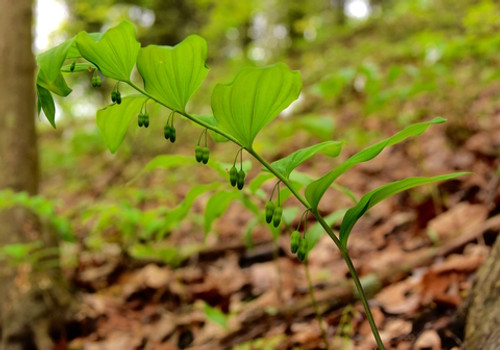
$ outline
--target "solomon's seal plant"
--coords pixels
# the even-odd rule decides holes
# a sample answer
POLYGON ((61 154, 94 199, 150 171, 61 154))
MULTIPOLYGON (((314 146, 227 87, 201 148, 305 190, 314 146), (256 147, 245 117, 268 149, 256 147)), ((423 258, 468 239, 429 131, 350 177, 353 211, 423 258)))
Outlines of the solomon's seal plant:
MULTIPOLYGON (((362 150, 317 179, 311 179, 298 185, 290 177, 299 165, 319 153, 334 157, 339 154, 343 143, 338 141, 327 141, 304 148, 270 164, 253 147, 253 143, 259 132, 298 97, 302 86, 300 73, 289 69, 285 64, 279 63, 259 68, 247 67, 240 70, 231 82, 216 84, 211 97, 212 116, 199 116, 186 111, 186 106, 191 96, 199 87, 208 73, 208 68, 205 63, 207 56, 207 46, 204 39, 196 35, 191 35, 174 47, 153 45, 142 48, 137 40, 134 26, 127 20, 103 33, 81 33, 36 57, 39 68, 36 83, 39 113, 43 112, 51 124, 55 127, 55 106, 53 94, 65 97, 73 90, 66 84, 65 75, 88 71, 92 73, 92 86, 101 86, 101 76, 118 81, 111 94, 112 104, 97 111, 97 124, 109 150, 114 153, 122 142, 132 118, 138 116, 138 125, 146 127, 150 124, 145 102, 150 100, 172 110, 164 127, 164 138, 173 142, 177 139, 174 118, 176 113, 204 128, 204 147, 200 146, 201 135, 195 150, 196 161, 207 164, 208 160, 207 135, 209 130, 212 137, 221 137, 239 146, 239 150, 229 171, 230 184, 242 190, 245 184, 245 172, 243 168, 243 150, 258 161, 268 173, 272 174, 278 181, 265 208, 265 221, 276 227, 280 225, 283 212, 279 184, 304 206, 304 236, 297 230, 291 235, 291 250, 296 253, 299 260, 304 261, 314 245, 314 235, 305 235, 305 223, 308 212, 338 248, 350 271, 378 346, 384 349, 359 278, 347 251, 348 238, 355 223, 366 211, 385 198, 413 187, 437 181, 451 179, 464 173, 456 173, 432 177, 414 177, 393 182, 370 191, 345 212, 338 234, 334 233, 328 220, 319 213, 318 207, 324 194, 338 177, 356 165, 374 158, 385 148, 422 133, 431 125, 445 122, 442 118, 412 125, 390 137, 362 150), (135 89, 136 93, 122 97, 117 84, 126 84, 135 89), (142 80, 142 84, 134 82, 130 76, 135 66, 142 80), (275 189, 277 193, 276 205, 272 200, 275 189)), ((211 198, 220 202, 218 194, 224 195, 226 199, 237 197, 220 192, 211 198)))

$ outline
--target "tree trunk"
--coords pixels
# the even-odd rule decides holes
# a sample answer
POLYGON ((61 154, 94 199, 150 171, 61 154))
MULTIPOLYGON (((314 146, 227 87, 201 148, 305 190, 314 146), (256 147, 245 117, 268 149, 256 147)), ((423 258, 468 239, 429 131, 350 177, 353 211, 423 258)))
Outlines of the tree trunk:
MULTIPOLYGON (((11 189, 15 191, 25 191, 32 196, 38 192, 38 166, 37 143, 35 125, 34 58, 31 50, 32 42, 32 0, 0 0, 0 112, 0 190, 11 189)), ((60 302, 53 292, 58 281, 59 269, 41 269, 36 264, 22 263, 14 266, 4 259, 0 263, 0 278, 1 350, 52 349, 52 343, 48 335, 49 318, 58 314, 60 302)), ((24 243, 36 240, 47 242, 45 235, 49 234, 52 241, 57 241, 54 235, 41 229, 41 225, 35 215, 22 206, 0 211, 0 248, 7 244, 24 243)))
POLYGON ((497 239, 493 247, 487 260, 479 270, 474 283, 465 302, 467 315, 466 320, 464 349, 498 350, 500 346, 500 243, 500 239, 497 239))

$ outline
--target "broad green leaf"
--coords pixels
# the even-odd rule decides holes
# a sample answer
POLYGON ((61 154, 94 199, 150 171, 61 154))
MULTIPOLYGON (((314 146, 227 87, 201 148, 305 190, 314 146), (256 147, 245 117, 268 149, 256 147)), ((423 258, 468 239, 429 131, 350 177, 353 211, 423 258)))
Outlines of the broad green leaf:
POLYGON ((113 104, 97 112, 97 125, 104 139, 106 145, 111 152, 114 153, 122 142, 124 138, 130 121, 137 116, 140 111, 143 104, 147 98, 143 95, 132 95, 123 98, 121 104, 113 104))
POLYGON ((206 236, 210 232, 212 225, 213 221, 222 215, 225 211, 230 203, 235 199, 241 196, 241 192, 231 191, 222 191, 213 195, 208 201, 206 205, 205 213, 204 218, 204 231, 206 236))
POLYGON ((354 225, 363 214, 377 203, 388 197, 411 188, 422 185, 444 180, 447 180, 468 174, 467 172, 459 172, 455 173, 431 177, 416 177, 400 180, 380 187, 364 195, 356 205, 347 211, 342 221, 339 233, 339 238, 344 246, 346 246, 348 238, 354 225))
POLYGON ((343 163, 307 186, 305 192, 305 196, 314 211, 316 210, 322 197, 331 184, 341 175, 356 165, 370 160, 377 156, 384 148, 398 143, 409 137, 420 135, 432 124, 439 124, 445 122, 445 119, 438 117, 428 122, 414 124, 406 128, 392 136, 373 145, 366 148, 352 156, 343 163))
POLYGON ((271 164, 274 169, 279 173, 286 178, 288 178, 294 169, 307 160, 313 156, 318 153, 322 153, 329 156, 334 157, 338 156, 344 143, 340 141, 327 141, 318 144, 301 149, 291 154, 286 157, 276 161, 271 164))
POLYGON ((185 112, 185 107, 191 96, 199 87, 208 73, 208 69, 205 63, 207 56, 207 45, 204 39, 196 35, 191 35, 174 47, 151 45, 140 49, 137 59, 137 68, 144 80, 145 90, 149 93, 156 99, 175 111, 185 112))
POLYGON ((58 95, 64 97, 70 94, 72 90, 73 89, 69 88, 62 74, 57 75, 55 79, 53 81, 49 81, 42 75, 38 74, 36 83, 41 86, 48 90, 49 90, 58 95))
POLYGON ((128 21, 124 20, 118 25, 106 31, 102 37, 93 36, 86 32, 80 32, 76 37, 76 43, 79 51, 82 57, 96 65, 105 76, 118 80, 125 81, 129 81, 132 69, 136 63, 137 56, 140 48, 140 44, 136 39, 136 32, 134 26, 128 21))
POLYGON ((74 43, 75 38, 71 38, 53 48, 42 53, 36 56, 37 63, 39 67, 37 78, 37 83, 47 89, 61 96, 67 96, 72 91, 65 82, 60 70, 67 56, 69 49, 74 43))
POLYGON ((217 84, 213 91, 211 102, 213 113, 218 122, 218 127, 232 136, 245 148, 251 149, 253 141, 260 130, 270 122, 293 101, 298 98, 302 84, 299 71, 291 71, 285 64, 279 63, 274 65, 259 68, 249 67, 241 69, 232 82, 227 84, 217 84))
POLYGON ((46 117, 54 128, 56 128, 55 121, 55 104, 52 95, 50 91, 41 86, 37 84, 37 95, 39 107, 39 114, 42 109, 46 117))
MULTIPOLYGON (((73 59, 80 58, 83 56, 82 55, 79 50, 78 47, 76 40, 74 40, 72 45, 69 48, 67 52, 66 59, 73 59)), ((106 33, 100 33, 96 32, 98 33, 87 33, 87 34, 91 39, 95 41, 99 41, 104 35, 106 33)))

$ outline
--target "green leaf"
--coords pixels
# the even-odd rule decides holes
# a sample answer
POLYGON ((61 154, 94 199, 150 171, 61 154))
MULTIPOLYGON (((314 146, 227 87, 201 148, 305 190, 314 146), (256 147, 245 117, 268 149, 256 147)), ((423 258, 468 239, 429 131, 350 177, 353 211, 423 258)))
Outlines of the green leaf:
POLYGON ((211 103, 214 115, 218 122, 218 127, 232 136, 245 148, 251 149, 253 141, 260 130, 270 122, 293 101, 298 98, 302 84, 299 72, 290 70, 286 65, 280 63, 260 68, 249 67, 241 69, 232 82, 227 84, 217 84, 213 91, 211 103))
POLYGON ((97 37, 85 32, 80 32, 76 37, 76 43, 79 51, 82 57, 96 65, 105 76, 118 80, 125 81, 129 81, 132 69, 136 63, 137 56, 140 48, 140 44, 136 39, 136 32, 134 26, 128 21, 124 20, 118 25, 106 31, 102 37, 97 37))
MULTIPOLYGON (((61 72, 70 72, 70 65, 63 66, 64 61, 69 58, 80 58, 81 54, 76 46, 75 38, 71 38, 53 48, 42 53, 36 56, 36 58, 39 69, 37 76, 37 90, 39 105, 39 113, 41 108, 51 124, 55 129, 55 106, 50 91, 61 96, 66 96, 70 94, 72 90, 68 86, 61 72)), ((78 63, 75 67, 75 71, 80 71, 87 70, 89 65, 95 67, 94 65, 86 63, 78 63)), ((97 38, 102 35, 99 33, 88 34, 93 38, 97 38)))
POLYGON ((219 308, 211 307, 209 304, 205 303, 204 306, 204 312, 207 319, 218 324, 224 328, 227 328, 228 316, 229 315, 224 314, 219 308))
POLYGON ((286 178, 288 178, 294 169, 307 160, 313 156, 318 153, 322 153, 329 156, 334 157, 338 156, 344 143, 340 141, 327 141, 318 144, 301 149, 291 154, 286 157, 276 161, 271 164, 274 169, 279 173, 286 178))
POLYGON ((307 186, 305 192, 305 196, 310 204, 312 209, 316 210, 322 197, 331 184, 341 175, 356 165, 360 163, 368 161, 372 159, 380 153, 385 148, 400 142, 409 137, 416 136, 422 134, 430 125, 444 123, 446 120, 442 118, 438 117, 428 122, 418 123, 410 126, 390 137, 364 149, 352 156, 343 163, 307 186))
POLYGON ((185 113, 185 107, 191 96, 199 87, 208 73, 208 69, 205 63, 207 56, 207 45, 204 39, 196 35, 191 35, 174 47, 151 45, 144 48, 140 49, 137 59, 137 68, 144 80, 145 90, 158 100, 173 110, 185 113))
MULTIPOLYGON (((66 59, 75 59, 83 57, 79 50, 78 47, 76 40, 74 40, 72 45, 69 48, 67 52, 66 59)), ((99 41, 104 35, 106 33, 101 33, 95 32, 97 33, 87 33, 87 34, 91 39, 95 41, 99 41)))
POLYGON ((356 205, 347 211, 342 221, 339 233, 339 237, 344 247, 346 247, 348 238, 354 225, 363 214, 377 203, 390 196, 414 187, 439 181, 452 179, 470 173, 464 172, 455 173, 431 177, 416 177, 400 180, 380 187, 364 195, 356 205))
POLYGON ((121 105, 114 104, 102 109, 97 112, 97 125, 104 139, 106 145, 111 152, 114 153, 122 142, 124 138, 130 121, 139 114, 142 104, 148 99, 143 95, 132 95, 123 98, 121 105))
POLYGON ((202 194, 208 191, 216 189, 221 185, 217 183, 205 185, 197 185, 192 188, 187 194, 184 199, 182 203, 175 208, 170 211, 166 216, 164 220, 164 228, 167 232, 177 225, 185 218, 189 211, 195 199, 202 194))
POLYGON ((222 191, 213 195, 209 200, 206 205, 205 213, 204 218, 204 231, 206 236, 210 232, 212 225, 213 221, 219 217, 224 213, 231 201, 241 196, 241 192, 231 191, 222 191))
POLYGON ((37 87, 37 95, 39 107, 39 115, 40 113, 40 109, 43 110, 44 114, 54 128, 56 128, 55 121, 55 104, 52 95, 50 91, 41 86, 37 84, 36 89, 37 87))
POLYGON ((72 90, 67 85, 60 71, 63 64, 66 59, 69 49, 74 43, 74 38, 71 38, 53 48, 42 53, 36 56, 37 63, 39 67, 37 78, 37 83, 47 89, 61 96, 67 96, 72 90))
POLYGON ((47 78, 46 78, 39 74, 37 78, 36 84, 41 86, 48 90, 49 90, 60 96, 64 97, 70 94, 72 90, 66 83, 62 74, 57 75, 56 78, 52 81, 48 81, 47 78))

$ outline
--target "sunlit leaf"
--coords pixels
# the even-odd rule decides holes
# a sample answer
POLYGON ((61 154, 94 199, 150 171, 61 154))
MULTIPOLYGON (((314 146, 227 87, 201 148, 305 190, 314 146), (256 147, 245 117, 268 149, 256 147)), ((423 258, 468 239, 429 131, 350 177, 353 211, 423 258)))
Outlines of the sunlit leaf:
POLYGON ((377 203, 390 196, 417 186, 439 181, 452 179, 469 173, 465 172, 458 172, 456 173, 443 175, 432 177, 414 177, 401 180, 382 186, 364 195, 356 205, 347 211, 342 221, 339 234, 339 237, 343 245, 346 246, 348 238, 354 225, 363 214, 377 203))
POLYGON ((47 80, 43 75, 39 74, 36 81, 37 85, 39 85, 52 92, 60 96, 66 96, 70 94, 73 89, 69 88, 62 74, 57 75, 55 79, 51 81, 47 80))
POLYGON ((98 38, 86 32, 80 32, 76 37, 76 43, 79 51, 82 57, 96 65, 105 76, 118 80, 129 81, 132 69, 136 63, 137 56, 140 48, 140 44, 136 39, 136 32, 134 26, 128 21, 124 20, 118 25, 106 31, 102 37, 98 38))
POLYGON ((132 95, 123 98, 120 105, 114 104, 102 109, 97 112, 97 125, 104 139, 106 145, 111 152, 114 153, 122 142, 124 138, 130 121, 137 116, 140 111, 143 104, 148 98, 143 95, 132 95))
POLYGON ((363 162, 369 161, 379 154, 384 148, 398 143, 409 137, 416 136, 424 132, 430 125, 442 123, 446 121, 445 119, 439 117, 427 122, 414 124, 406 128, 392 136, 373 145, 366 148, 352 156, 343 163, 317 180, 306 186, 305 195, 313 210, 316 210, 322 197, 331 184, 342 174, 356 165, 363 162))
POLYGON ((231 191, 221 191, 211 196, 206 205, 205 213, 204 218, 204 231, 206 236, 209 233, 211 229, 213 221, 222 215, 226 210, 229 204, 235 199, 241 196, 241 192, 231 191))
POLYGON ((63 78, 60 70, 67 56, 69 49, 74 43, 75 38, 71 38, 53 48, 42 53, 36 56, 37 63, 39 67, 37 78, 37 83, 47 89, 61 96, 67 96, 72 90, 67 85, 63 78))
MULTIPOLYGON (((37 55, 36 58, 39 69, 37 76, 37 92, 39 105, 38 114, 42 110, 53 127, 55 128, 55 105, 50 91, 61 96, 66 96, 70 94, 72 90, 68 86, 61 72, 71 72, 70 65, 63 66, 64 61, 70 58, 80 58, 81 54, 76 46, 75 38, 73 37, 60 44, 55 47, 37 55)), ((89 66, 96 67, 88 63, 77 63, 73 72, 87 71, 89 66)), ((101 33, 93 33, 88 35, 96 39, 100 37, 101 33)))
POLYGON ((174 47, 151 45, 144 48, 140 49, 137 59, 137 68, 144 80, 145 90, 155 98, 174 110, 184 112, 187 103, 192 94, 196 91, 201 84, 208 73, 208 69, 205 63, 207 56, 207 45, 204 39, 196 35, 191 35, 174 47))
POLYGON ((214 115, 218 122, 218 127, 232 136, 243 146, 250 149, 258 132, 270 122, 293 101, 298 98, 302 84, 299 72, 290 70, 286 65, 279 63, 274 65, 258 68, 248 67, 240 70, 232 82, 227 84, 218 84, 213 91, 211 104, 214 115))
POLYGON ((331 157, 335 157, 339 155, 341 149, 344 142, 338 141, 327 141, 318 144, 301 149, 291 154, 286 157, 276 161, 271 164, 274 169, 279 173, 286 178, 288 178, 293 170, 301 164, 313 156, 318 153, 322 153, 331 157))

